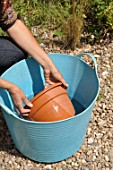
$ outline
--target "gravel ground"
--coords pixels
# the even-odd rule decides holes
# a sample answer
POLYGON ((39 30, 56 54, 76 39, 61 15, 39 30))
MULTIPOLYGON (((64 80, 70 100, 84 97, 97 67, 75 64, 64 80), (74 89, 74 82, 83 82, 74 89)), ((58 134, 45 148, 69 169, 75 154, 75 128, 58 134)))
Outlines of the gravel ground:
MULTIPOLYGON (((51 52, 66 53, 73 55, 79 54, 83 52, 90 52, 96 57, 98 65, 98 71, 100 82, 100 92, 99 97, 95 104, 89 124, 84 142, 79 151, 69 158, 63 161, 57 163, 47 164, 37 163, 26 158, 21 155, 16 149, 15 145, 14 145, 6 125, 2 114, 0 114, 0 170, 113 170, 113 106, 113 50, 113 42, 106 45, 93 45, 95 46, 86 45, 82 48, 78 48, 74 51, 61 49, 58 45, 52 44, 46 44, 41 43, 41 45, 47 52, 51 52)), ((90 58, 83 58, 86 60, 90 63, 90 58)))

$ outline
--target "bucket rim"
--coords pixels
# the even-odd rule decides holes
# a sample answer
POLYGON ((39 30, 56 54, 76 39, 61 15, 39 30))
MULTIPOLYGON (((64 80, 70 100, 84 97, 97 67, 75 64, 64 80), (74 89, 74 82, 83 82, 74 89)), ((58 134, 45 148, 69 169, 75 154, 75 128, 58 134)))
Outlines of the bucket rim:
MULTIPOLYGON (((55 121, 51 122, 40 122, 28 120, 22 118, 16 115, 15 115, 11 110, 12 114, 10 113, 9 112, 10 116, 16 117, 15 118, 20 120, 21 121, 26 122, 24 123, 36 124, 47 125, 51 124, 55 124, 64 122, 68 121, 72 119, 74 119, 79 116, 80 116, 86 112, 87 112, 87 111, 96 101, 99 94, 100 86, 99 87, 100 82, 99 84, 99 79, 98 74, 94 71, 96 76, 98 85, 97 94, 96 93, 95 97, 89 106, 84 110, 78 114, 72 117, 62 120, 55 121)), ((75 57, 81 61, 93 70, 93 69, 90 65, 80 58, 81 54, 73 55, 68 54, 64 53, 50 53, 47 55, 56 55, 69 56, 74 58, 75 57)), ((13 68, 11 67, 17 67, 15 66, 21 62, 31 59, 34 59, 30 57, 25 59, 24 59, 15 64, 6 70, 1 76, 3 79, 4 74, 5 76, 9 70, 13 68)), ((5 110, 5 111, 7 110, 3 108, 5 107, 0 106, 5 110)))

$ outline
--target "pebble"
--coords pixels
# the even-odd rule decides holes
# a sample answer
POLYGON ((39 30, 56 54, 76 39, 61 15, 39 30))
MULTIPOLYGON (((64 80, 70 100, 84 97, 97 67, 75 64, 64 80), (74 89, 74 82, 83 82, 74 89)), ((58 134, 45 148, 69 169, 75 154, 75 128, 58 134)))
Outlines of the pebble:
POLYGON ((109 159, 108 155, 105 155, 105 159, 108 163, 109 159))
POLYGON ((89 138, 88 140, 88 144, 92 144, 94 140, 92 139, 94 138, 89 138))
POLYGON ((48 170, 52 169, 52 165, 47 165, 43 168, 47 170, 48 170))
POLYGON ((81 170, 89 170, 89 168, 85 166, 83 166, 82 165, 81 170))

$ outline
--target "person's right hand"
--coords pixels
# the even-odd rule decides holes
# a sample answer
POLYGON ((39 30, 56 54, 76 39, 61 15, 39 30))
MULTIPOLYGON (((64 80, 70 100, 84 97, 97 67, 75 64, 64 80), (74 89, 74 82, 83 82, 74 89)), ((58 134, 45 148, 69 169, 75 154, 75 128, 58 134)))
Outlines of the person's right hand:
POLYGON ((31 110, 30 108, 33 106, 31 102, 27 99, 24 93, 20 88, 13 84, 13 86, 8 90, 12 98, 14 104, 15 110, 19 115, 24 116, 28 116, 28 115, 31 110), (29 109, 27 109, 23 108, 22 102, 23 102, 27 105, 29 109))
POLYGON ((46 83, 45 84, 45 88, 48 87, 48 86, 53 84, 57 82, 61 82, 64 86, 66 89, 68 86, 68 85, 64 79, 62 75, 59 71, 55 66, 54 64, 53 67, 43 68, 44 70, 44 75, 46 83))

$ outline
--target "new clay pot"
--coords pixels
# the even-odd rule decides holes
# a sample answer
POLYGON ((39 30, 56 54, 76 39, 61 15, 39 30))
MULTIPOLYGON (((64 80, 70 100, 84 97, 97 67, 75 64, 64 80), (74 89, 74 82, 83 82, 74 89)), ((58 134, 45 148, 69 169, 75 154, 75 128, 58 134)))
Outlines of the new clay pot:
POLYGON ((66 90, 63 86, 62 83, 58 82, 50 86, 39 93, 32 99, 31 100, 31 104, 32 102, 33 106, 30 113, 29 112, 28 118, 31 120, 45 122, 55 121, 62 120, 68 118, 69 118, 75 115, 75 111, 73 106, 68 96, 68 94, 66 90))

